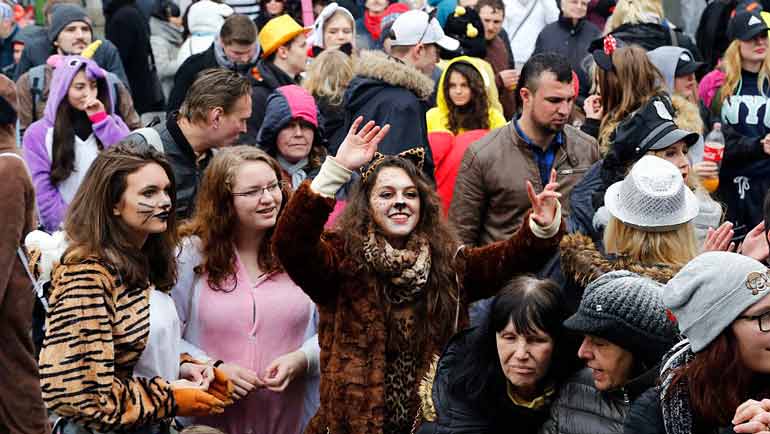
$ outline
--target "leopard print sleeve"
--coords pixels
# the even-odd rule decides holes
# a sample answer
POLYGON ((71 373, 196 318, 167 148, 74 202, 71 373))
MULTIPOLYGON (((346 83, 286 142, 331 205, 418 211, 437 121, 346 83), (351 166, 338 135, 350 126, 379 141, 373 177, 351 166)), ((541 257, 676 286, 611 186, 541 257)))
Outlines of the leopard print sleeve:
POLYGON ((131 373, 145 346, 149 330, 149 294, 146 289, 128 290, 121 284, 118 275, 101 264, 91 262, 60 266, 55 269, 52 281, 52 290, 43 346, 40 356, 40 375, 43 397, 49 410, 87 428, 105 432, 156 423, 173 416, 175 403, 169 384, 160 377, 149 379, 131 377, 131 373))

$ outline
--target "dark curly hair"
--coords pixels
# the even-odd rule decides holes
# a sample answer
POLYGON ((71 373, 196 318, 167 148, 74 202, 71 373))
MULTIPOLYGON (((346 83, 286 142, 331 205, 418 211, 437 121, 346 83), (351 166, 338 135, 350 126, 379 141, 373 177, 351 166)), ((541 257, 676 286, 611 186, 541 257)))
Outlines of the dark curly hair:
POLYGON ((405 158, 396 156, 386 156, 382 162, 363 180, 355 185, 351 193, 348 204, 336 224, 340 236, 344 243, 344 249, 350 258, 360 258, 353 273, 359 270, 375 274, 364 258, 363 248, 370 226, 379 229, 373 221, 369 198, 380 172, 385 168, 398 168, 404 170, 418 189, 420 201, 420 217, 414 232, 421 234, 428 240, 431 251, 431 271, 424 289, 424 296, 421 302, 427 314, 416 328, 416 338, 413 342, 414 348, 420 348, 421 343, 436 342, 443 346, 452 335, 455 317, 458 289, 453 261, 455 252, 459 244, 451 227, 443 217, 440 200, 431 183, 413 163, 405 158))
POLYGON ((448 109, 448 128, 454 134, 458 134, 460 130, 489 129, 489 102, 482 76, 474 66, 466 62, 454 62, 447 70, 445 74, 442 89, 448 109), (471 97, 469 102, 463 106, 456 106, 449 96, 450 83, 450 77, 452 72, 456 72, 462 75, 468 82, 471 92, 471 97))
MULTIPOLYGON (((180 228, 180 237, 196 236, 200 238, 201 249, 204 259, 202 264, 195 269, 196 274, 207 274, 207 282, 214 291, 233 292, 236 284, 236 256, 235 251, 236 231, 238 219, 233 200, 232 190, 238 169, 243 165, 250 162, 261 162, 267 164, 274 173, 277 180, 281 181, 281 170, 279 164, 265 152, 252 146, 244 145, 219 150, 205 171, 196 200, 195 214, 180 228)), ((258 263, 261 269, 268 272, 281 272, 282 268, 271 247, 271 241, 274 227, 266 230, 258 251, 258 263)), ((284 183, 280 183, 282 201, 277 212, 280 216, 290 196, 290 188, 284 183)))

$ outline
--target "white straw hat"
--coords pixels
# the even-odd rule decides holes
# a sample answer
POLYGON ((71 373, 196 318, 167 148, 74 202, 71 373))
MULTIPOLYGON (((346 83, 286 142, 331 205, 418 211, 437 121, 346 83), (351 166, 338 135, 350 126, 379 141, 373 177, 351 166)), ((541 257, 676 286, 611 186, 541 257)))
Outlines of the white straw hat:
POLYGON ((626 225, 648 232, 661 232, 673 230, 678 226, 694 219, 699 211, 698 201, 694 193, 685 185, 680 172, 673 164, 661 158, 653 156, 644 156, 635 164, 626 178, 610 186, 605 193, 605 205, 611 214, 626 225))

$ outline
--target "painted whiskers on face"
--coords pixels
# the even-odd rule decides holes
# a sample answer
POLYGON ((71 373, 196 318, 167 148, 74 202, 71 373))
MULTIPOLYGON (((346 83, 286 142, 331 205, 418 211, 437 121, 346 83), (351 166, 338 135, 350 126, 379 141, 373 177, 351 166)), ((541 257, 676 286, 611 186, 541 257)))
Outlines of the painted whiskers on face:
POLYGON ((143 225, 147 223, 151 218, 156 218, 165 222, 168 220, 169 214, 171 208, 171 204, 170 200, 168 201, 164 201, 154 204, 147 203, 143 202, 137 202, 138 207, 141 208, 136 213, 143 215, 144 219, 142 222, 143 225), (156 213, 156 209, 161 209, 161 211, 156 213))

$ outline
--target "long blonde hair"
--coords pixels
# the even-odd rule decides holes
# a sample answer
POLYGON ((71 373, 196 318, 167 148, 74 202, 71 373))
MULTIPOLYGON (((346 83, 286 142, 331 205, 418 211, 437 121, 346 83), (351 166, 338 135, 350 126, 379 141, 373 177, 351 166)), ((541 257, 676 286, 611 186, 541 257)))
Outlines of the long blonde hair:
POLYGON ((667 265, 677 267, 682 267, 697 255, 696 239, 692 223, 685 223, 670 231, 662 232, 649 232, 634 228, 625 224, 612 215, 604 232, 604 242, 607 253, 621 255, 644 265, 667 265))
MULTIPOLYGON (((740 84, 742 73, 742 58, 740 52, 740 41, 736 39, 728 47, 723 55, 722 64, 725 74, 725 78, 720 90, 719 108, 720 110, 726 99, 735 93, 740 84)), ((758 75, 758 89, 764 97, 764 89, 770 76, 770 56, 766 56, 763 62, 758 75)))
POLYGON ((341 105, 343 101, 343 97, 348 85, 354 76, 353 69, 353 62, 352 58, 339 50, 333 49, 327 49, 322 52, 312 63, 308 69, 306 78, 303 85, 314 98, 326 98, 331 105, 341 105))
POLYGON ((604 113, 599 130, 599 143, 602 154, 606 154, 610 144, 610 136, 619 123, 644 104, 653 96, 665 93, 665 88, 660 84, 665 82, 657 68, 650 62, 644 49, 636 46, 628 46, 617 49, 612 55, 613 71, 606 71, 599 67, 595 67, 604 113))
POLYGON ((664 14, 662 2, 658 0, 619 0, 616 5, 613 13, 608 19, 605 25, 604 34, 607 35, 619 27, 624 24, 656 23, 660 23, 664 14))

